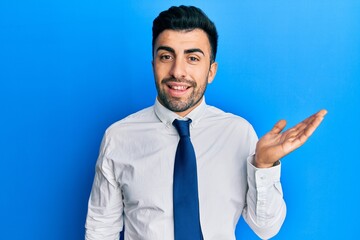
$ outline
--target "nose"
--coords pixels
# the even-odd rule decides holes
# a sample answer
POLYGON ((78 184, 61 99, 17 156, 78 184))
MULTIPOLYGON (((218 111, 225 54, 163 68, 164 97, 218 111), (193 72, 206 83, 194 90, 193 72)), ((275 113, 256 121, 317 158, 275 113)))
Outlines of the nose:
POLYGON ((182 79, 186 78, 186 65, 185 61, 181 58, 176 58, 172 65, 170 73, 170 75, 177 79, 182 79))

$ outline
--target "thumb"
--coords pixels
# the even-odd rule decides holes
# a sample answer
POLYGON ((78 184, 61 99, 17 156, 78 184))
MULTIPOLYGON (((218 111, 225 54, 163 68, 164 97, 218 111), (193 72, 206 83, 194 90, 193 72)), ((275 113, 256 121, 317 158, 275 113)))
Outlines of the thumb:
POLYGON ((271 133, 278 134, 285 128, 286 124, 286 120, 281 120, 277 122, 274 126, 271 131, 271 133))

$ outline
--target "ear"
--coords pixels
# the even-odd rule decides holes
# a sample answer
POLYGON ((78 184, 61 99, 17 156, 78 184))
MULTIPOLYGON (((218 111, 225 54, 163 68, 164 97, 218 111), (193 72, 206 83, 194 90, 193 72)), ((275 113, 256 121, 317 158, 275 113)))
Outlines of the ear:
POLYGON ((210 66, 208 77, 208 83, 210 84, 214 79, 215 78, 218 66, 217 62, 213 62, 210 66))

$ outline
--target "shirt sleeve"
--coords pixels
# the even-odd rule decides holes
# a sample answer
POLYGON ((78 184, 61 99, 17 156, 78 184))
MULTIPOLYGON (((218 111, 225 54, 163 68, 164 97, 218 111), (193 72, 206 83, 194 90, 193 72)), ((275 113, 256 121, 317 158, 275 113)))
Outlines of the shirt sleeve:
POLYGON ((106 152, 107 146, 105 138, 104 138, 96 165, 96 171, 91 193, 88 204, 88 210, 85 227, 85 240, 118 240, 120 231, 122 230, 123 224, 123 206, 121 190, 119 185, 115 177, 113 169, 113 162, 106 157, 106 152))
POLYGON ((253 165, 254 155, 251 155, 247 160, 248 189, 247 196, 247 206, 244 211, 243 214, 245 220, 248 224, 259 237, 263 239, 269 239, 278 233, 284 221, 286 214, 286 206, 283 198, 283 194, 280 180, 281 164, 270 168, 262 169, 257 168, 253 165))

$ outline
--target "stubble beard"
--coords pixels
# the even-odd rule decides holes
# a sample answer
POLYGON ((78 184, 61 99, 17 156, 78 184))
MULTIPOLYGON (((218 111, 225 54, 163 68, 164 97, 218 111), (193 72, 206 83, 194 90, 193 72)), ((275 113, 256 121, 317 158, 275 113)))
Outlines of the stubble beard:
POLYGON ((188 84, 191 86, 192 90, 191 94, 185 99, 168 96, 168 95, 165 91, 165 90, 160 88, 159 84, 155 84, 158 92, 158 98, 160 102, 163 105, 168 109, 174 112, 183 112, 191 108, 197 104, 198 104, 204 95, 207 85, 207 79, 204 85, 198 87, 197 83, 195 81, 187 80, 181 80, 173 78, 166 78, 168 79, 163 79, 161 82, 162 86, 168 82, 183 82, 188 84))

